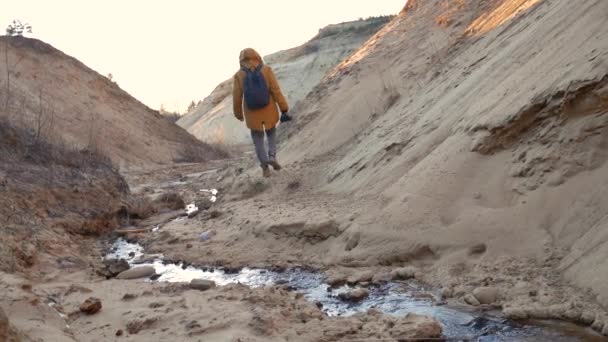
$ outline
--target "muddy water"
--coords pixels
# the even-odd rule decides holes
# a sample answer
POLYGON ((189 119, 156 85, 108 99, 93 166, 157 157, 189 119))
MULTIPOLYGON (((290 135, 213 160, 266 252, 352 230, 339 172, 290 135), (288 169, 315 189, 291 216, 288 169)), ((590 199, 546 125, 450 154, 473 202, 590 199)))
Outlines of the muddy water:
MULTIPOLYGON (((155 280, 161 282, 188 282, 194 279, 202 279, 213 280, 219 285, 239 283, 252 287, 258 287, 276 284, 283 284, 300 293, 308 300, 322 306, 322 310, 329 316, 347 316, 366 311, 372 308, 397 316, 412 313, 433 316, 442 323, 445 336, 451 341, 552 341, 556 342, 569 341, 607 341, 604 337, 598 335, 590 329, 563 322, 541 321, 520 323, 504 319, 499 312, 479 312, 467 310, 467 307, 453 307, 437 304, 431 297, 438 297, 433 291, 416 282, 395 282, 368 288, 370 293, 369 297, 358 303, 345 302, 337 298, 337 294, 353 289, 347 286, 330 290, 322 274, 302 269, 294 269, 279 273, 263 269, 244 268, 237 273, 227 273, 221 269, 186 267, 181 264, 166 264, 159 258, 148 265, 153 265, 160 276, 155 280)), ((106 258, 124 258, 131 264, 143 255, 143 247, 119 239, 112 246, 106 258)))

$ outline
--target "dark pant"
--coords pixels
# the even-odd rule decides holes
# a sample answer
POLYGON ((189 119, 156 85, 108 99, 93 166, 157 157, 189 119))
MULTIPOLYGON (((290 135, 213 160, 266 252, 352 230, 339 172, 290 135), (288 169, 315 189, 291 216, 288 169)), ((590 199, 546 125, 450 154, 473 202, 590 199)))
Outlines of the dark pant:
POLYGON ((272 128, 272 129, 265 131, 268 142, 268 152, 267 154, 264 142, 264 132, 251 130, 251 134, 255 148, 256 154, 260 163, 262 167, 267 167, 269 160, 276 160, 276 128, 272 128))

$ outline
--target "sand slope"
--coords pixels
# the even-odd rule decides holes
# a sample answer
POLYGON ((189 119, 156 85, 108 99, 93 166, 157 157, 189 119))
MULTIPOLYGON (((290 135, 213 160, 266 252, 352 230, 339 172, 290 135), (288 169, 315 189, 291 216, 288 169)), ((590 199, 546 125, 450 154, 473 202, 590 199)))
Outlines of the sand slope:
POLYGON ((281 158, 290 162, 306 159, 330 160, 318 183, 329 191, 357 197, 379 194, 383 209, 367 213, 361 227, 351 228, 345 234, 361 234, 358 247, 344 254, 344 258, 369 263, 426 260, 440 267, 466 262, 467 268, 505 256, 529 263, 555 267, 555 273, 596 294, 599 302, 608 307, 608 270, 607 200, 608 112, 608 27, 607 23, 608 3, 600 0, 569 1, 511 0, 445 2, 445 0, 410 1, 400 16, 337 68, 306 98, 306 103, 296 115, 297 120, 288 130, 281 158), (468 248, 483 242, 488 250, 478 261, 467 255, 468 248))
POLYGON ((63 140, 69 145, 99 149, 121 167, 129 167, 169 163, 182 160, 201 160, 217 156, 209 147, 203 145, 182 129, 162 118, 159 113, 142 104, 105 77, 92 70, 77 60, 38 40, 21 37, 12 37, 9 45, 5 36, 0 41, 0 52, 2 59, 0 66, 0 97, 2 108, 10 117, 10 122, 39 130, 47 140, 63 140), (8 46, 8 76, 5 50, 8 46), (10 84, 7 90, 7 78, 10 84), (8 95, 9 101, 7 106, 6 99, 8 95))

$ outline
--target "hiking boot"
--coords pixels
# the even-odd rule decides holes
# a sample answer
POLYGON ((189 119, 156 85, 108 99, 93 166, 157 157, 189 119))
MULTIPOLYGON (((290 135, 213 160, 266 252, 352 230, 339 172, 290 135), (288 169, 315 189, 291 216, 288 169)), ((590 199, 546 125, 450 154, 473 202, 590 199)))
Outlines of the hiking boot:
POLYGON ((271 159, 268 163, 274 170, 278 171, 282 169, 281 165, 274 159, 271 159))
POLYGON ((267 167, 262 167, 263 173, 263 177, 266 178, 271 177, 271 173, 270 169, 266 166, 267 167))

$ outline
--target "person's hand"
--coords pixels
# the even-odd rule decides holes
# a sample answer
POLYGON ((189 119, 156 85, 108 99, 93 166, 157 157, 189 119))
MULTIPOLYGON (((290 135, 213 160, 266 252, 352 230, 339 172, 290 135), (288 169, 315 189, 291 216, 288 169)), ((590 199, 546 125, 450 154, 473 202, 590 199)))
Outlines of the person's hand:
POLYGON ((282 112, 280 118, 280 122, 287 122, 292 120, 292 119, 286 112, 282 112))
POLYGON ((240 115, 235 115, 236 119, 242 122, 244 121, 244 117, 242 115, 238 116, 240 115))

